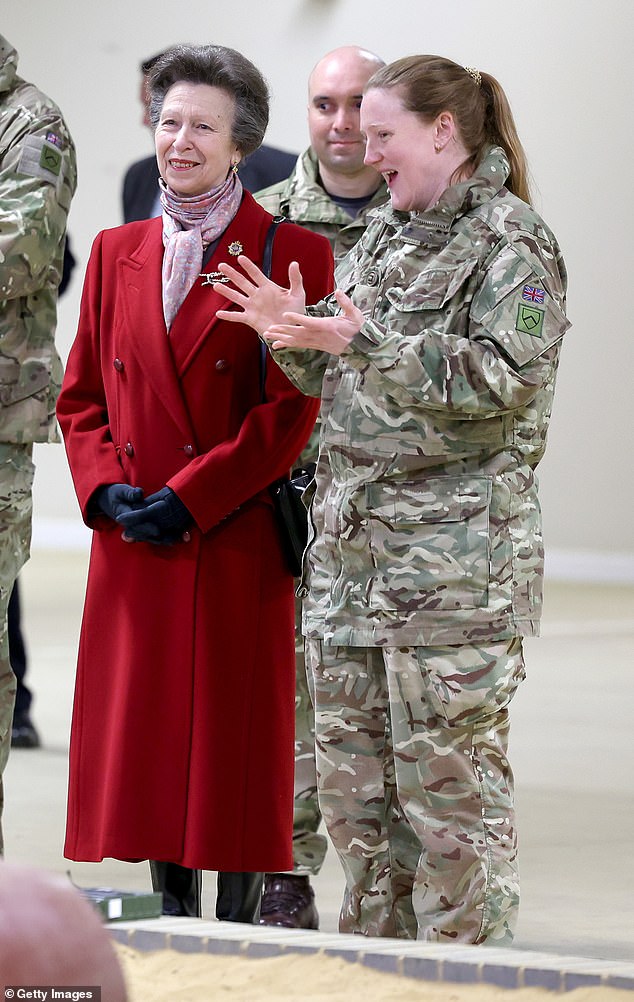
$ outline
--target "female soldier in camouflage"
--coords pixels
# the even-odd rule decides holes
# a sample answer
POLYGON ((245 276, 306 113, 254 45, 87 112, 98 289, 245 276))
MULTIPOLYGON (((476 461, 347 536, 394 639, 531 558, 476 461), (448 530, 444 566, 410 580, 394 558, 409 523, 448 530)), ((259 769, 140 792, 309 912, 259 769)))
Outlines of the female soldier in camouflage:
POLYGON ((245 312, 221 316, 248 322, 267 337, 276 359, 304 393, 322 396, 322 436, 312 513, 314 532, 303 562, 304 628, 316 715, 317 762, 323 815, 347 876, 340 922, 341 931, 467 943, 510 943, 518 906, 517 854, 511 771, 507 758, 508 705, 524 674, 522 638, 539 632, 543 554, 535 468, 543 453, 565 320, 566 272, 555 237, 530 205, 525 159, 504 92, 495 78, 435 56, 404 58, 378 71, 367 84, 360 121, 367 138, 366 160, 384 175, 392 203, 377 210, 365 234, 337 270, 337 293, 306 312, 299 268, 291 266, 289 291, 272 286, 246 261, 252 283, 225 267, 237 287, 231 297, 245 312))

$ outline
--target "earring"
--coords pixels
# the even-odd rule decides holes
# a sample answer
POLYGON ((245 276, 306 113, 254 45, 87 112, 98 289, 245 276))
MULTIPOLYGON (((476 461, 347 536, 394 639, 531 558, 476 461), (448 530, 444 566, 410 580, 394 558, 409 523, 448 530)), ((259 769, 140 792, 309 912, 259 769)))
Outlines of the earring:
POLYGON ((440 153, 444 147, 440 144, 435 144, 434 147, 436 153, 440 153))
POLYGON ((232 162, 231 167, 232 172, 236 175, 238 174, 238 163, 236 162, 232 162))

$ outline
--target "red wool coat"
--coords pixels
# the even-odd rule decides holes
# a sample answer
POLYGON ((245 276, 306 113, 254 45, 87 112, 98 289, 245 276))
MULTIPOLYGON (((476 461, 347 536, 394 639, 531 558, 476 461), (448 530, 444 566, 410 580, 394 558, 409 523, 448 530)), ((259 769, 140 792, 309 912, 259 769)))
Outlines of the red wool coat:
MULTIPOLYGON (((78 332, 69 360, 57 411, 83 519, 94 529, 79 652, 71 738, 66 857, 95 862, 105 857, 166 860, 197 868, 231 871, 278 871, 291 868, 294 711, 293 580, 285 568, 267 485, 288 471, 309 437, 320 402, 301 396, 269 358, 265 403, 260 402, 260 340, 250 328, 217 320, 215 311, 232 305, 200 278, 185 300, 167 337, 161 305, 162 222, 155 218, 103 232, 95 240, 86 275, 78 332), (169 547, 123 542, 120 527, 103 516, 95 516, 89 502, 97 487, 122 481, 154 493, 166 484, 175 490, 196 520, 190 541, 169 547)), ((289 262, 299 261, 310 303, 322 298, 334 285, 329 241, 287 222, 275 233, 272 278, 286 286, 289 262)), ((235 241, 258 264, 271 217, 245 192, 242 205, 203 272, 215 271, 235 241)))

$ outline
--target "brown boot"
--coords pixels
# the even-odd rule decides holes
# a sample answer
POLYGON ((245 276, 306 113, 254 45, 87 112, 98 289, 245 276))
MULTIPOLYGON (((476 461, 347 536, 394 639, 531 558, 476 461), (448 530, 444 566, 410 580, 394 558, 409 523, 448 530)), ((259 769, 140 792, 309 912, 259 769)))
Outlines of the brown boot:
POLYGON ((319 926, 319 918, 314 899, 314 894, 308 876, 282 873, 273 873, 265 876, 263 897, 261 907, 260 924, 265 925, 289 928, 317 930, 319 926))

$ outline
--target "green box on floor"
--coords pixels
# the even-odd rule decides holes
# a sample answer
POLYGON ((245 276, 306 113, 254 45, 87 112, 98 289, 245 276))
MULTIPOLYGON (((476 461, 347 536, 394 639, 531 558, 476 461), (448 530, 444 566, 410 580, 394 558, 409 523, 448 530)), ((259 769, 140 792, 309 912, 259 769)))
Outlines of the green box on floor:
POLYGON ((158 917, 162 914, 162 894, 149 892, 134 892, 117 890, 110 888, 79 888, 83 896, 97 907, 106 921, 128 921, 158 917))

